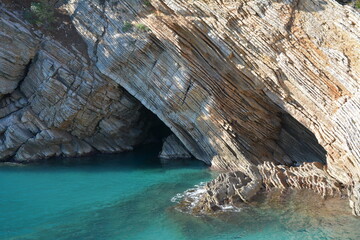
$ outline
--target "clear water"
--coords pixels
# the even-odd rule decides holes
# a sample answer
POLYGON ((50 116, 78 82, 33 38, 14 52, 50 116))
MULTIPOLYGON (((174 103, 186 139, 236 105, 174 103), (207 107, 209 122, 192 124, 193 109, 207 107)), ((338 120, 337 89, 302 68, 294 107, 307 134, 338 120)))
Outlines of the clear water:
POLYGON ((116 155, 97 156, 89 158, 58 160, 44 164, 20 167, 0 166, 0 239, 49 239, 53 240, 112 239, 137 239, 141 240, 184 239, 319 239, 360 239, 360 219, 352 217, 345 201, 329 201, 315 200, 307 194, 300 196, 289 195, 285 198, 271 197, 266 201, 245 207, 239 212, 227 212, 212 216, 197 217, 177 211, 171 198, 200 182, 212 179, 216 173, 210 172, 204 165, 197 161, 175 161, 171 164, 161 164, 156 156, 156 152, 148 148, 141 151, 116 155))

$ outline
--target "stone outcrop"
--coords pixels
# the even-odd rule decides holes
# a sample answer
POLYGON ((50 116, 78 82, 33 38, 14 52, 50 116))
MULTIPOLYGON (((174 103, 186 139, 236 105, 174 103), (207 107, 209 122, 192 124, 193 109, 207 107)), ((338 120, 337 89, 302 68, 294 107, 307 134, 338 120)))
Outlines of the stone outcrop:
POLYGON ((360 123, 358 117, 360 113, 359 87, 360 65, 360 14, 350 6, 343 6, 333 0, 318 1, 302 0, 259 1, 255 0, 235 1, 204 0, 194 1, 162 0, 140 1, 100 1, 70 0, 66 7, 78 31, 89 46, 88 51, 100 72, 121 85, 163 121, 183 143, 193 156, 210 164, 215 168, 226 170, 239 170, 251 178, 254 166, 267 162, 284 165, 298 164, 302 157, 294 157, 294 151, 287 153, 287 143, 291 136, 286 133, 297 132, 286 129, 281 117, 285 112, 314 134, 322 149, 314 151, 316 158, 326 152, 326 157, 321 159, 327 166, 325 172, 344 185, 353 186, 360 181, 360 123))
POLYGON ((0 93, 4 95, 0 101, 0 160, 30 161, 57 156, 81 156, 96 151, 109 153, 130 150, 144 139, 148 127, 146 111, 138 101, 131 96, 118 85, 99 72, 87 58, 74 47, 67 48, 53 39, 44 37, 40 31, 35 32, 18 17, 4 9, 0 9, 1 42, 0 51, 0 93))
POLYGON ((191 158, 191 155, 185 147, 177 137, 173 134, 172 134, 165 139, 162 149, 159 155, 160 158, 165 159, 182 159, 191 158))
POLYGON ((281 189, 291 188, 298 189, 310 189, 324 197, 329 196, 340 196, 345 194, 345 190, 338 181, 327 174, 325 170, 326 166, 318 162, 310 163, 305 163, 298 167, 289 167, 277 165, 277 166, 270 162, 266 162, 258 166, 259 172, 262 177, 265 188, 268 189, 274 188, 281 189))
MULTIPOLYGON (((192 212, 197 214, 213 212, 219 210, 226 209, 226 207, 235 206, 242 202, 249 202, 258 194, 264 190, 279 189, 310 189, 320 194, 324 197, 344 196, 346 193, 339 183, 328 175, 323 170, 324 166, 320 163, 305 163, 299 167, 291 167, 277 166, 270 162, 266 162, 253 169, 254 177, 250 177, 240 171, 225 173, 220 174, 217 178, 205 185, 203 190, 199 191, 198 199, 191 207, 192 212)), ((194 202, 193 200, 185 198, 181 204, 188 205, 186 202, 194 202)))

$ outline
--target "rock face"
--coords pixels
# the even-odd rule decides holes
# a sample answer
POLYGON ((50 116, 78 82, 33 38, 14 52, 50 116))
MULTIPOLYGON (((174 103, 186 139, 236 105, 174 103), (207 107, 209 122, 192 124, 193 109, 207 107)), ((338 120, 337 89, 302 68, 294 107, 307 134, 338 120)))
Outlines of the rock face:
POLYGON ((17 88, 18 84, 25 76, 27 68, 30 62, 34 57, 37 51, 39 41, 37 40, 22 21, 13 21, 14 15, 10 13, 6 14, 1 11, 0 28, 0 68, 0 99, 3 95, 11 93, 17 88))
MULTIPOLYGON (((359 89, 360 63, 360 14, 348 6, 343 6, 333 0, 316 1, 310 0, 282 0, 278 1, 262 0, 220 0, 179 1, 175 0, 150 0, 98 1, 70 0, 66 7, 78 31, 89 46, 89 54, 100 72, 121 85, 153 112, 167 125, 193 155, 217 168, 227 170, 239 170, 251 178, 255 177, 252 168, 265 162, 286 165, 301 161, 294 151, 287 152, 291 134, 298 131, 287 127, 297 125, 284 123, 280 117, 284 114, 290 114, 295 120, 313 133, 322 149, 314 149, 316 159, 326 162, 325 173, 351 189, 360 181, 360 93, 359 89)), ((312 143, 305 148, 312 149, 312 143)))
POLYGON ((143 140, 148 126, 145 111, 140 103, 120 87, 98 71, 88 59, 75 48, 68 49, 54 40, 42 36, 40 32, 34 33, 29 26, 14 15, 4 9, 0 9, 1 16, 0 21, 0 39, 2 43, 0 47, 0 93, 4 94, 0 100, 0 159, 5 160, 11 158, 17 161, 28 161, 57 156, 81 156, 95 151, 106 152, 117 152, 127 150, 131 150, 134 145, 138 144, 143 140), (15 40, 10 42, 10 38, 15 40))
POLYGON ((160 158, 167 159, 180 159, 191 158, 191 154, 189 153, 185 147, 177 137, 173 134, 166 138, 163 144, 162 150, 160 154, 159 155, 160 158))

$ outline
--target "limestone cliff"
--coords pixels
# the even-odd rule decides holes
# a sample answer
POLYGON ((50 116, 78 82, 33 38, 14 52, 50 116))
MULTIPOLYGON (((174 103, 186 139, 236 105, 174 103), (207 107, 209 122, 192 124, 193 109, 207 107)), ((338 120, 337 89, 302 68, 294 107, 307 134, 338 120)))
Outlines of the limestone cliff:
MULTIPOLYGON (((40 46, 57 44, 53 41, 47 42, 34 39, 21 48, 28 53, 21 56, 14 66, 18 73, 1 70, 6 87, 0 94, 12 94, 1 99, 7 110, 13 101, 16 107, 23 98, 13 95, 19 92, 25 95, 26 106, 11 114, 9 110, 2 118, 5 139, 34 139, 30 141, 20 140, 21 144, 3 144, 4 156, 9 156, 20 150, 25 149, 24 153, 16 153, 16 156, 32 156, 27 149, 33 149, 32 144, 38 134, 40 139, 65 139, 43 135, 26 127, 31 134, 10 130, 16 126, 23 126, 7 119, 31 110, 32 115, 46 123, 46 128, 63 129, 73 137, 94 147, 93 141, 97 135, 91 124, 104 122, 113 114, 117 120, 122 117, 117 108, 118 100, 94 105, 93 96, 98 91, 105 96, 114 89, 121 92, 120 85, 163 121, 181 141, 193 156, 219 169, 241 171, 245 176, 265 184, 266 176, 273 176, 290 166, 310 161, 321 161, 326 165, 314 173, 329 182, 348 190, 354 213, 360 215, 360 123, 359 119, 360 109, 360 14, 349 6, 343 6, 333 0, 192 0, 188 1, 172 0, 70 0, 61 7, 68 12, 74 25, 88 47, 89 59, 77 57, 81 53, 67 50, 65 55, 72 55, 56 64, 48 64, 42 55, 56 59, 60 54, 40 46), (92 91, 84 94, 89 101, 67 102, 68 88, 75 92, 69 72, 73 72, 74 79, 85 79, 92 91), (51 111, 49 107, 59 102, 67 103, 71 106, 83 106, 75 114, 70 111, 51 111), (57 79, 54 85, 43 92, 49 79, 57 79), (37 65, 34 61, 27 67, 35 52, 39 56, 37 65), (278 164, 262 174, 262 166, 278 164), (99 81, 108 88, 92 88, 99 81), (63 95, 50 92, 54 89, 63 89, 63 95), (83 112, 97 116, 96 120, 92 121, 83 112), (39 73, 51 74, 42 79, 38 80, 39 73), (19 90, 14 91, 28 70, 27 75, 21 83, 19 90), (32 50, 33 46, 41 50, 32 50), (271 169, 277 169, 273 175, 271 169)), ((117 144, 112 135, 107 135, 107 149, 117 144)), ((15 47, 10 50, 3 47, 10 56, 15 47)), ((133 101, 137 102, 127 95, 118 93, 133 101)), ((101 144, 104 139, 97 139, 96 143, 101 144)), ((113 134, 118 134, 118 130, 114 128, 113 134)))

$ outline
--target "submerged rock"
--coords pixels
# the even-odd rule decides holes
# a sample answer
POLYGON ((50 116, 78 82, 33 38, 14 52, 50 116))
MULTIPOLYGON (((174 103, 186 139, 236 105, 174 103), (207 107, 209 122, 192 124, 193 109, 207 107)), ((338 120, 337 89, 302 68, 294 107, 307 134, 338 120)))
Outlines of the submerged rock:
POLYGON ((320 163, 305 163, 298 167, 289 167, 277 165, 277 166, 270 162, 266 162, 258 166, 258 169, 252 169, 253 176, 249 176, 240 171, 224 173, 220 174, 217 178, 212 181, 205 184, 203 188, 196 197, 186 197, 179 203, 191 208, 191 212, 197 214, 206 214, 213 213, 219 210, 230 208, 236 209, 236 205, 243 202, 246 203, 251 202, 254 197, 265 190, 278 189, 308 189, 320 194, 324 197, 336 197, 345 196, 345 189, 340 183, 327 174, 323 169, 324 166, 320 163))
POLYGON ((205 212, 209 212, 219 210, 228 205, 233 205, 240 202, 249 202, 258 192, 262 186, 261 179, 251 179, 250 177, 239 171, 233 172, 220 174, 217 178, 210 182, 205 185, 206 193, 199 199, 197 209, 205 212))
POLYGON ((191 158, 191 155, 185 147, 180 141, 174 134, 172 134, 166 138, 163 144, 162 150, 159 155, 160 158, 165 159, 179 159, 184 158, 182 159, 191 158))

